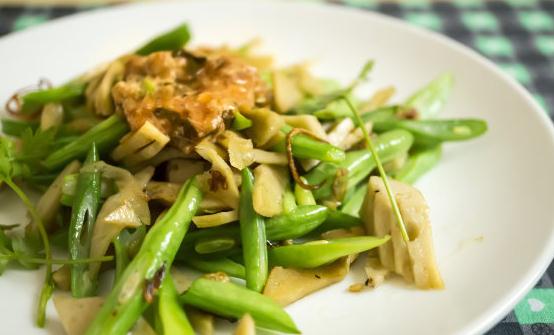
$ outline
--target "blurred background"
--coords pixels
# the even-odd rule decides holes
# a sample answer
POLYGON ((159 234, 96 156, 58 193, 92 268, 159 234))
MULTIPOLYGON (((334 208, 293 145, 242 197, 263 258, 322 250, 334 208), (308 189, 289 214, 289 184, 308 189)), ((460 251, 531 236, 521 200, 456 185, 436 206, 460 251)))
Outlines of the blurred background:
MULTIPOLYGON (((528 89, 550 117, 554 118, 554 1, 538 0, 490 0, 425 1, 419 0, 404 1, 338 0, 309 0, 313 2, 330 3, 378 12, 401 19, 415 25, 445 34, 475 50, 491 60, 528 89)), ((77 0, 0 0, 0 36, 41 24, 50 20, 80 12, 129 3, 134 1, 92 0, 83 1, 77 0)), ((554 290, 552 282, 554 278, 554 267, 552 264, 534 289, 495 327, 487 334, 510 335, 526 334, 539 335, 547 335, 554 334, 554 290)))

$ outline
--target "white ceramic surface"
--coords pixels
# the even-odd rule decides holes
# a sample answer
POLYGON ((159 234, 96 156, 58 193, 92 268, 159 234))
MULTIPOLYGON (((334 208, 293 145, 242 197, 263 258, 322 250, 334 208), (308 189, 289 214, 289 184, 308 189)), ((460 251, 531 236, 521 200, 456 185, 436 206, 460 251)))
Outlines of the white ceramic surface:
MULTIPOLYGON (((345 292, 348 285, 363 278, 360 265, 344 281, 291 305, 287 309, 305 334, 471 334, 482 333, 505 315, 542 274, 552 259, 554 252, 554 195, 554 131, 546 114, 519 85, 477 54, 445 38, 376 14, 338 7, 291 3, 249 3, 224 1, 217 4, 212 2, 138 4, 76 15, 0 39, 0 100, 4 102, 14 90, 46 77, 59 83, 95 65, 133 48, 148 38, 183 21, 189 22, 194 32, 194 43, 210 44, 229 43, 237 45, 259 35, 265 40, 265 50, 275 54, 281 63, 316 59, 316 72, 346 80, 353 77, 367 58, 378 60, 371 82, 362 93, 391 83, 399 88, 398 100, 441 72, 450 71, 456 76, 456 86, 443 117, 481 117, 489 122, 490 129, 487 135, 475 141, 447 146, 442 163, 418 184, 430 204, 438 260, 446 285, 443 291, 419 291, 395 281, 376 290, 355 294, 345 292)), ((50 305, 47 331, 33 328, 33 320, 41 273, 12 271, 0 278, 0 318, 3 334, 31 334, 58 333, 62 330, 50 305)), ((0 195, 0 223, 24 222, 23 208, 4 190, 0 195)))

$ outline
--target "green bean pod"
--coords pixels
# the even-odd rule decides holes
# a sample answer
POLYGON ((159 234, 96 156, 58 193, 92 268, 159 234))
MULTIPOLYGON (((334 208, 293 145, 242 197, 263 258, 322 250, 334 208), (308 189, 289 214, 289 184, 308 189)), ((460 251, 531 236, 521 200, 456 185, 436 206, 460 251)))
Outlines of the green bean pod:
POLYGON ((114 282, 117 282, 122 276, 125 270, 128 265, 130 260, 128 255, 127 248, 124 242, 123 233, 126 231, 123 231, 115 237, 112 243, 114 248, 115 264, 115 277, 114 282))
MULTIPOLYGON (((338 222, 346 221, 345 227, 355 226, 360 224, 358 219, 354 218, 355 224, 350 224, 352 217, 345 215, 334 213, 324 206, 314 205, 304 205, 298 207, 290 213, 279 215, 265 221, 266 239, 275 241, 298 238, 307 234, 329 220, 329 216, 331 212, 338 222)), ((187 261, 191 246, 197 246, 199 242, 205 243, 209 246, 212 241, 217 244, 221 241, 225 241, 225 245, 233 241, 233 248, 241 243, 240 232, 240 228, 236 225, 225 225, 225 226, 202 229, 191 232, 186 236, 184 240, 177 258, 182 261, 187 261)), ((341 224, 327 223, 326 226, 342 228, 341 224)), ((208 253, 213 257, 213 252, 219 252, 221 248, 215 248, 219 250, 210 249, 208 253)))
POLYGON ((214 238, 233 238, 235 241, 240 243, 240 229, 238 224, 229 224, 208 228, 199 229, 189 232, 185 237, 182 244, 181 249, 185 249, 188 247, 195 245, 197 241, 209 239, 214 238))
POLYGON ((76 82, 72 82, 65 85, 53 88, 31 92, 24 95, 21 99, 21 113, 28 115, 37 112, 43 106, 48 103, 58 103, 77 98, 83 95, 85 87, 85 83, 76 82))
POLYGON ((252 127, 253 123, 252 120, 251 120, 247 118, 239 112, 234 110, 233 115, 234 113, 234 118, 232 124, 232 128, 235 130, 239 131, 252 127))
POLYGON ((220 238, 215 238, 201 239, 196 242, 194 246, 194 250, 199 254, 207 254, 219 252, 223 251, 228 250, 234 247, 237 243, 234 238, 230 237, 218 237, 220 238))
POLYGON ((337 99, 339 100, 334 100, 329 103, 323 108, 313 113, 319 120, 335 120, 341 118, 348 117, 351 115, 351 111, 345 101, 341 99, 337 99))
POLYGON ((419 117, 423 119, 435 117, 443 107, 452 89, 453 83, 453 76, 449 73, 441 75, 419 90, 407 99, 403 105, 404 108, 412 108, 416 110, 419 117))
POLYGON ((289 213, 295 210, 298 206, 297 207, 295 196, 291 189, 287 186, 283 195, 283 213, 289 213))
POLYGON ((263 289, 268 275, 268 266, 265 225, 263 217, 256 213, 253 207, 252 193, 254 181, 254 177, 248 168, 242 169, 242 181, 239 205, 239 212, 240 232, 243 250, 243 256, 245 264, 246 273, 246 286, 250 289, 259 292, 263 289))
POLYGON ((142 225, 132 231, 131 229, 124 229, 116 236, 112 242, 114 247, 115 267, 115 282, 117 282, 122 276, 130 261, 138 252, 146 234, 146 225, 142 225))
POLYGON ((159 293, 158 300, 155 305, 156 307, 155 326, 157 334, 164 335, 174 334, 187 335, 194 335, 195 333, 184 311, 179 302, 179 297, 170 274, 168 271, 165 276, 159 289, 159 293))
POLYGON ((300 333, 293 321, 283 308, 273 301, 272 299, 261 294, 232 283, 227 283, 215 281, 203 278, 199 278, 194 281, 186 292, 181 295, 180 299, 182 303, 186 304, 217 315, 228 318, 239 318, 246 314, 250 314, 255 321, 256 326, 267 329, 287 333, 299 334, 300 333))
POLYGON ((315 229, 325 221, 328 215, 329 210, 326 206, 312 205, 306 205, 304 206, 300 206, 290 213, 271 217, 266 223, 266 231, 268 239, 273 240, 285 240, 298 238, 307 234, 315 229))
POLYGON ((438 164, 442 155, 442 150, 440 145, 422 150, 415 153, 410 156, 404 166, 399 170, 393 174, 393 178, 400 181, 411 184, 414 182, 438 164))
MULTIPOLYGON (((293 156, 300 159, 316 159, 325 162, 338 163, 343 161, 345 157, 345 153, 342 149, 325 142, 317 140, 304 134, 298 134, 293 137, 291 142, 292 152, 293 156)), ((284 139, 273 147, 273 150, 280 152, 284 152, 286 147, 286 141, 284 139)), ((291 126, 285 124, 281 129, 282 133, 286 135, 292 130, 291 126)))
MULTIPOLYGON (((294 193, 296 201, 299 205, 316 205, 316 201, 311 191, 300 186, 299 184, 295 183, 294 189, 294 193)), ((307 181, 302 177, 300 178, 302 178, 305 183, 307 181)))
MULTIPOLYGON (((355 187, 357 183, 366 178, 376 166, 371 153, 367 150, 360 150, 348 152, 344 161, 338 165, 327 163, 322 163, 304 176, 310 185, 324 184, 320 187, 312 192, 316 199, 326 198, 332 195, 332 185, 337 173, 338 169, 346 169, 348 176, 348 188, 355 187)), ((386 132, 377 137, 374 143, 377 152, 383 163, 387 162, 408 151, 413 142, 413 136, 407 131, 399 129, 386 132)))
POLYGON ((44 166, 50 170, 58 169, 66 164, 71 160, 81 158, 86 154, 92 143, 96 143, 98 151, 102 152, 116 145, 121 137, 128 132, 129 128, 126 122, 119 116, 114 114, 89 130, 74 141, 55 151, 48 156, 43 162, 44 166))
POLYGON ((362 184, 364 185, 359 186, 343 205, 340 211, 344 213, 352 216, 359 217, 359 212, 362 206, 363 201, 367 193, 368 188, 366 184, 362 184))
POLYGON ((374 123, 374 130, 379 132, 394 129, 403 129, 413 134, 417 145, 431 145, 449 141, 462 141, 472 139, 481 135, 487 131, 487 124, 484 120, 476 119, 453 119, 449 120, 391 120, 374 123))
POLYGON ((189 253, 186 258, 183 258, 184 264, 190 267, 203 272, 207 273, 220 272, 224 272, 228 275, 236 278, 245 279, 245 268, 243 265, 236 262, 226 257, 220 258, 204 258, 198 255, 192 254, 189 253))
MULTIPOLYGON (((382 107, 372 111, 365 113, 360 116, 364 123, 371 122, 377 122, 395 119, 397 114, 399 110, 399 106, 394 105, 392 106, 388 106, 382 107)), ((350 111, 350 115, 352 114, 350 111)))
MULTIPOLYGON (((69 228, 68 243, 70 258, 72 260, 77 260, 84 259, 89 257, 92 237, 97 214, 100 206, 101 180, 101 174, 98 170, 93 172, 81 172, 77 178, 77 183, 72 208, 71 218, 69 228)), ((87 273, 88 264, 75 264, 71 266, 71 292, 74 297, 83 297, 93 295, 96 289, 97 283, 87 273)), ((97 162, 99 158, 95 143, 93 143, 83 167, 86 167, 97 162)))
POLYGON ((39 122, 35 121, 27 121, 17 120, 4 118, 1 120, 2 128, 2 133, 6 135, 20 138, 25 129, 30 128, 34 133, 39 126, 39 122))
POLYGON ((137 50, 135 53, 143 56, 159 51, 175 51, 181 49, 190 39, 191 35, 187 24, 182 24, 177 27, 156 37, 137 50))
POLYGON ((361 227, 363 223, 359 218, 340 211, 333 210, 329 210, 327 218, 318 228, 313 231, 313 233, 321 233, 332 230, 339 229, 348 229, 356 227, 361 227))
MULTIPOLYGON (((176 260, 186 262, 189 258, 189 254, 197 254, 194 247, 198 241, 208 241, 212 239, 233 239, 235 243, 235 246, 229 250, 226 250, 223 254, 227 253, 231 253, 241 244, 240 229, 239 224, 228 224, 226 225, 209 228, 195 230, 187 233, 176 256, 176 260)), ((216 252, 209 255, 211 259, 215 257, 225 257, 228 255, 223 255, 222 252, 216 252)), ((239 253, 243 253, 241 249, 239 253)))
POLYGON ((342 257, 358 253, 372 249, 383 244, 389 240, 390 236, 388 235, 381 238, 370 236, 361 236, 337 239, 329 240, 321 240, 305 243, 278 247, 270 249, 269 254, 270 260, 273 265, 279 266, 301 268, 313 268, 328 264, 342 257))
POLYGON ((189 227, 192 218, 195 214, 202 197, 195 179, 191 179, 184 183, 175 202, 167 212, 148 232, 137 254, 128 266, 120 279, 106 298, 100 310, 86 331, 85 335, 122 334, 127 333, 147 307, 149 302, 145 298, 148 292, 144 290, 154 284, 164 270, 170 268, 176 253, 189 227))

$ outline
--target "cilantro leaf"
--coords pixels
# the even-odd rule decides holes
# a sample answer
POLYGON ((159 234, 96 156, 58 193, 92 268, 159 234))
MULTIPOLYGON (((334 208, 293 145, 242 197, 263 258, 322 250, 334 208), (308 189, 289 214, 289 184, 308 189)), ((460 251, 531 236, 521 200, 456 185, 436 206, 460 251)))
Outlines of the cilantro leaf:
POLYGON ((13 179, 13 177, 21 173, 22 166, 17 162, 16 158, 16 154, 15 147, 13 141, 4 136, 0 136, 0 181, 7 181, 13 179))
POLYGON ((56 127, 45 130, 37 129, 34 133, 31 128, 28 128, 23 131, 21 138, 21 150, 17 153, 16 157, 19 162, 24 163, 31 173, 44 170, 41 164, 41 161, 52 152, 57 131, 56 127))
POLYGON ((45 256, 39 253, 35 246, 24 237, 16 237, 12 238, 12 244, 13 254, 17 257, 17 261, 24 267, 30 269, 35 269, 39 267, 39 264, 27 261, 26 258, 41 258, 45 256))

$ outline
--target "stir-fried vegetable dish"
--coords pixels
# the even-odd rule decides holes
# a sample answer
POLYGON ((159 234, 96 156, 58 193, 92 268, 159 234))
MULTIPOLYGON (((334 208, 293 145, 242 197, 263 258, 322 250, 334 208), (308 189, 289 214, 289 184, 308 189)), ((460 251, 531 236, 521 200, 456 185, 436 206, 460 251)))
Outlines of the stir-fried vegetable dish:
POLYGON ((439 289, 444 287, 435 257, 429 211, 423 195, 411 185, 440 162, 442 146, 449 142, 469 140, 484 134, 488 125, 480 119, 438 119, 453 85, 453 76, 444 73, 401 102, 394 98, 395 87, 389 86, 367 94, 359 86, 369 78, 375 62, 367 61, 346 85, 312 75, 306 63, 282 68, 274 66, 271 57, 254 53, 255 42, 239 47, 185 47, 191 35, 184 24, 135 50, 55 88, 47 81, 16 92, 6 104, 7 117, 3 119, 0 141, 0 191, 16 193, 28 210, 30 223, 3 222, 0 231, 0 273, 15 268, 46 269, 36 312, 36 325, 45 326, 45 308, 51 296, 67 334, 212 334, 216 317, 238 321, 235 334, 253 334, 255 327, 287 333, 301 333, 283 307, 344 278, 358 257, 365 263, 365 277, 349 287, 349 292, 367 291, 395 275, 420 289, 439 289), (36 203, 32 200, 31 193, 41 194, 36 203))

